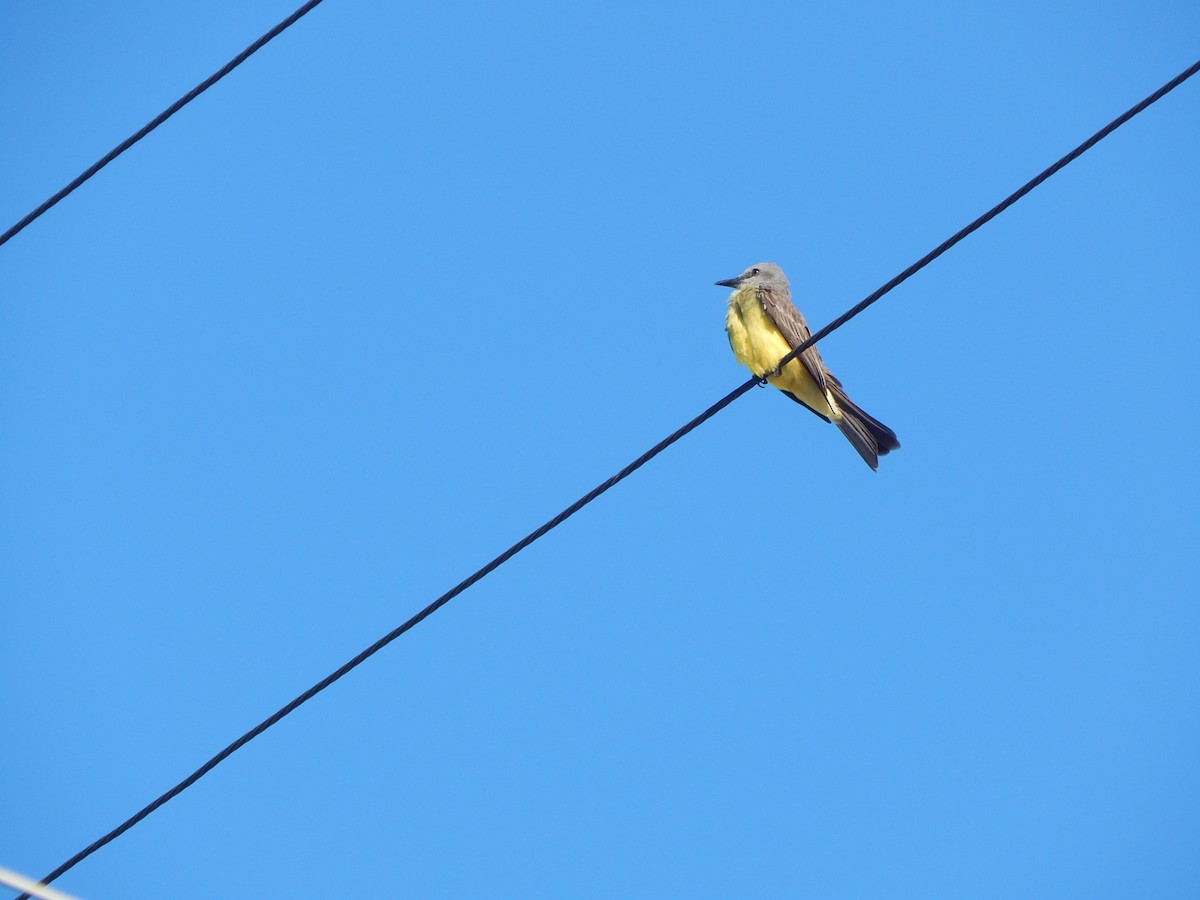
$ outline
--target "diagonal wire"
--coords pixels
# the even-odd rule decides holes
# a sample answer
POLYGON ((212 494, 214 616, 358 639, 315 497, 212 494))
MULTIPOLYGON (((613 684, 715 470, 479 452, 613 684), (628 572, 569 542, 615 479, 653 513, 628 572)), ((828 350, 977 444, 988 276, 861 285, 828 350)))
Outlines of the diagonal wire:
POLYGON ((72 181, 11 227, 0 236, 0 246, 6 243, 30 224, 87 181, 107 165, 246 60, 258 50, 293 24, 319 4, 323 0, 309 0, 243 50, 218 70, 177 100, 143 127, 116 146, 72 181))
POLYGON ((0 868, 0 885, 24 891, 24 896, 36 897, 40 900, 74 900, 76 899, 62 892, 35 881, 18 873, 4 868, 0 868))
POLYGON ((574 514, 759 383, 757 379, 750 379, 622 469, 449 590, 401 625, 381 638, 217 753, 190 775, 111 831, 80 851, 44 878, 43 882, 48 884, 82 860, 119 836, 189 787, 239 749, 432 614, 574 514))
POLYGON ((837 329, 969 235, 1004 211, 1121 126, 1200 71, 1200 59, 1170 81, 1123 113, 1025 184, 987 212, 983 214, 816 333, 782 359, 776 369, 780 369, 810 346, 837 329))
MULTIPOLYGON (((231 743, 180 782, 111 831, 77 853, 43 879, 48 884, 129 829, 188 788, 235 752, 345 675, 624 479, 761 382, 760 378, 751 378, 742 384, 534 531, 530 533, 403 623, 231 743)), ((1024 196, 1123 124, 1200 71, 1199 60, 1165 85, 1115 119, 988 211, 802 343, 780 362, 781 366, 823 337, 828 335, 1024 196)), ((28 900, 26 894, 16 900, 28 900)))

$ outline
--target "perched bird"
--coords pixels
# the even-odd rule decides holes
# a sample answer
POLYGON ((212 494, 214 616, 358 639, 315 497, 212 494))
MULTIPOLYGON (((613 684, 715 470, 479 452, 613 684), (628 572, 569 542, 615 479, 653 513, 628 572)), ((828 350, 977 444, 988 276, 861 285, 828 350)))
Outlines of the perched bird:
POLYGON ((862 410, 847 397, 838 379, 828 370, 815 346, 809 347, 779 371, 778 364, 783 357, 811 336, 803 315, 791 302, 789 282, 778 264, 758 263, 734 278, 718 281, 716 285, 732 288, 726 318, 726 330, 736 359, 758 377, 766 376, 769 383, 828 422, 833 421, 871 468, 876 470, 879 457, 901 446, 894 432, 862 410))

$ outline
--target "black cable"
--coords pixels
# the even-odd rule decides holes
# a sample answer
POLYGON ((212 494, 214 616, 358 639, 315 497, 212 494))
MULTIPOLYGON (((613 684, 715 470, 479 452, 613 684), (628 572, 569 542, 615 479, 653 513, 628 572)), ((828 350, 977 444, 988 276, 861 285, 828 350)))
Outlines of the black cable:
POLYGON ((246 48, 222 67, 179 99, 135 133, 123 141, 66 186, 48 199, 1 235, 0 247, 13 237, 96 174, 104 167, 139 141, 247 59, 262 47, 285 30, 318 5, 323 0, 309 0, 246 48))
POLYGON ((442 595, 408 620, 364 650, 227 746, 187 777, 117 827, 76 854, 44 878, 43 883, 48 884, 78 863, 125 832, 190 786, 243 746, 345 675, 534 542, 580 510, 759 383, 759 379, 753 377, 626 466, 442 595))
MULTIPOLYGON (((527 535, 409 619, 220 751, 190 775, 114 829, 73 856, 44 878, 43 883, 50 883, 84 859, 122 834, 189 787, 239 749, 372 656, 641 467, 763 380, 751 378, 534 531, 527 535)), ((1061 169, 1110 133, 1200 70, 1199 60, 1181 74, 1103 128, 1027 183, 987 213, 977 219, 798 346, 780 362, 780 367, 820 339, 828 335, 1061 169)), ((28 894, 17 899, 28 900, 28 894)))
POLYGON ((1200 71, 1200 59, 1166 84, 1119 116, 1025 184, 987 212, 982 215, 836 319, 817 332, 781 360, 777 370, 800 355, 807 347, 833 332, 959 242, 1005 210, 1128 121, 1200 71))

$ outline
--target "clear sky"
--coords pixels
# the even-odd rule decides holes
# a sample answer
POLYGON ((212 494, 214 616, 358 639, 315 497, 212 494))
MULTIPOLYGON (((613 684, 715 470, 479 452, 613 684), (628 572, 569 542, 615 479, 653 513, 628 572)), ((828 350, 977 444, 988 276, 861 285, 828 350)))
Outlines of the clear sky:
MULTIPOLYGON (((722 333, 726 290, 712 285, 758 260, 781 263, 813 328, 826 323, 1200 56, 1200 8, 1190 2, 953 4, 402 4, 329 0, 0 251, 0 707, 0 865, 39 876, 138 810, 216 751, 744 380, 722 333)), ((755 390, 57 882, 83 898, 378 896, 465 897, 1194 897, 1200 894, 1200 485, 1196 476, 1200 251, 1200 77, 1188 83, 820 345, 853 398, 897 431, 904 446, 872 473, 837 432, 770 390, 755 390)), ((0 7, 0 228, 7 227, 292 10, 292 2, 6 4, 0 7)))

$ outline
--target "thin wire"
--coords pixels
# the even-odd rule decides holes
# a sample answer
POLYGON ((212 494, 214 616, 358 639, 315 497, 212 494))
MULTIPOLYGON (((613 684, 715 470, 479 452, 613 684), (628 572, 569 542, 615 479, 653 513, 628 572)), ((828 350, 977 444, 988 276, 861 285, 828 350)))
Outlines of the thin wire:
POLYGON ((1128 121, 1200 71, 1200 59, 1188 68, 1105 126, 988 211, 963 228, 940 245, 799 345, 780 361, 777 370, 799 356, 805 349, 839 328, 952 247, 1001 213, 1128 121))
POLYGON ((103 168, 147 135, 210 87, 215 84, 266 44, 285 30, 318 5, 323 0, 309 0, 224 65, 132 135, 124 140, 67 185, 48 199, 1 235, 0 242, 1 246, 95 175, 103 168))
POLYGON ((50 883, 79 862, 119 836, 189 787, 239 749, 425 619, 467 589, 631 474, 759 383, 758 378, 752 378, 731 392, 612 476, 580 498, 557 515, 510 547, 420 611, 227 746, 183 780, 110 832, 76 854, 44 878, 43 883, 50 883))
MULTIPOLYGON (((390 632, 227 746, 183 780, 114 829, 73 856, 42 880, 48 884, 184 791, 235 752, 345 675, 597 498, 761 382, 760 378, 751 378, 534 531, 530 533, 434 601, 399 627, 390 632)), ((986 213, 798 346, 780 362, 780 367, 821 338, 828 335, 958 242, 1004 210, 1120 126, 1200 70, 1200 60, 1099 131, 986 213)))

